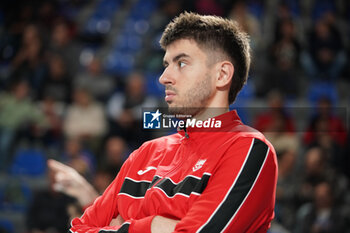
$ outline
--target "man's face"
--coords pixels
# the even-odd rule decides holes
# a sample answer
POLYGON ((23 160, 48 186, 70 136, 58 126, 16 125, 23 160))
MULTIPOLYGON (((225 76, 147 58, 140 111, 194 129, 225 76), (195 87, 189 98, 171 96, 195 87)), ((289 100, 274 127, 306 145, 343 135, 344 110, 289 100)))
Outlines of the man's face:
POLYGON ((165 86, 165 100, 168 104, 170 113, 186 114, 194 116, 200 113, 203 108, 208 107, 213 97, 215 86, 212 69, 209 66, 207 55, 202 49, 200 49, 195 41, 186 39, 180 39, 167 46, 165 55, 163 61, 165 69, 159 80, 160 83, 165 86))

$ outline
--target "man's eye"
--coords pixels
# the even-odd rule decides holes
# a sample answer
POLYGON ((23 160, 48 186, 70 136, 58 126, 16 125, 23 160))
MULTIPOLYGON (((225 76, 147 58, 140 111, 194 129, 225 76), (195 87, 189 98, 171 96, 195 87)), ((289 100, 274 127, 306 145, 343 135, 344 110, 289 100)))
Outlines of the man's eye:
POLYGON ((185 63, 180 61, 179 63, 179 67, 182 68, 187 64, 185 63))

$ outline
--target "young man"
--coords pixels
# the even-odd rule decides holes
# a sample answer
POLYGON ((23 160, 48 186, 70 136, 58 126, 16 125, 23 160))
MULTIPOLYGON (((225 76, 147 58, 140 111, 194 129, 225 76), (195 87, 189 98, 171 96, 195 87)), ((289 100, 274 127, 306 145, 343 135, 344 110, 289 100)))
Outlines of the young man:
POLYGON ((164 32, 160 42, 165 51, 164 62, 165 69, 159 80, 166 87, 165 100, 168 104, 170 112, 190 115, 202 121, 213 117, 222 123, 220 129, 204 131, 198 130, 194 127, 180 130, 175 134, 146 142, 137 150, 133 152, 123 166, 119 174, 102 196, 97 199, 91 207, 87 209, 81 218, 72 220, 71 232, 138 232, 146 233, 164 232, 266 232, 273 218, 273 214, 277 173, 276 156, 273 148, 261 133, 247 126, 243 125, 235 111, 229 112, 229 104, 233 102, 246 81, 250 65, 249 42, 246 36, 234 22, 213 16, 202 16, 192 13, 183 13, 168 25, 164 32))

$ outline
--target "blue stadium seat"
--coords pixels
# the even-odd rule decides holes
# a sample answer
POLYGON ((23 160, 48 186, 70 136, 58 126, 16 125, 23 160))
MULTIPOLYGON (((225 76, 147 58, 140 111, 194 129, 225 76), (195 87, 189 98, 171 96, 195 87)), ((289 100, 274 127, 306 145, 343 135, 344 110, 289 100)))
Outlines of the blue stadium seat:
POLYGON ((314 3, 312 15, 313 20, 316 21, 320 18, 327 12, 335 12, 336 10, 336 8, 335 1, 331 0, 318 0, 318 1, 314 3))
POLYGON ((105 67, 106 71, 112 74, 120 74, 124 75, 128 73, 133 70, 132 69, 135 61, 134 55, 133 53, 125 52, 121 52, 117 50, 114 50, 107 58, 106 64, 105 67))
POLYGON ((125 33, 117 37, 117 44, 115 49, 120 52, 137 52, 142 46, 142 39, 140 36, 125 33))
POLYGON ((41 176, 45 174, 47 169, 46 158, 42 151, 35 149, 20 149, 20 150, 16 152, 13 162, 10 168, 10 173, 13 175, 18 175, 37 176, 41 176))
POLYGON ((94 35, 97 34, 104 34, 108 33, 111 27, 111 23, 113 18, 115 14, 118 10, 121 4, 121 0, 101 0, 103 1, 99 1, 98 5, 96 6, 95 10, 91 16, 87 21, 84 30, 85 33, 94 35))
POLYGON ((3 230, 8 233, 14 233, 14 226, 12 222, 6 219, 0 219, 0 232, 2 232, 2 230, 3 230))
POLYGON ((333 106, 337 103, 338 99, 337 89, 335 85, 336 84, 334 84, 330 82, 324 82, 316 81, 309 84, 308 98, 311 104, 315 106, 316 106, 320 99, 324 97, 328 98, 331 102, 333 106))
POLYGON ((247 5, 249 12, 253 14, 254 16, 260 20, 263 18, 264 7, 262 2, 261 1, 257 1, 252 0, 248 1, 247 0, 247 5))
POLYGON ((230 105, 230 109, 236 109, 242 121, 246 123, 250 121, 251 116, 250 115, 250 110, 248 106, 249 102, 250 101, 255 98, 255 91, 253 85, 248 81, 241 91, 239 93, 234 103, 230 105))
POLYGON ((135 58, 138 52, 142 49, 143 41, 142 36, 147 32, 149 28, 149 24, 148 19, 157 8, 157 1, 151 0, 139 0, 133 5, 121 31, 119 35, 114 42, 113 49, 107 57, 105 65, 106 71, 112 74, 125 75, 132 71, 134 67, 135 62, 135 58))
POLYGON ((301 12, 299 0, 284 0, 285 3, 288 7, 293 17, 296 18, 300 17, 300 10, 301 12))
POLYGON ((146 91, 148 95, 150 95, 160 97, 164 96, 164 86, 158 82, 158 80, 161 75, 162 74, 152 73, 147 73, 145 74, 146 80, 146 91))
POLYGON ((133 19, 147 19, 151 16, 152 12, 156 9, 157 5, 157 2, 152 0, 140 0, 135 4, 131 10, 130 16, 129 17, 133 19))

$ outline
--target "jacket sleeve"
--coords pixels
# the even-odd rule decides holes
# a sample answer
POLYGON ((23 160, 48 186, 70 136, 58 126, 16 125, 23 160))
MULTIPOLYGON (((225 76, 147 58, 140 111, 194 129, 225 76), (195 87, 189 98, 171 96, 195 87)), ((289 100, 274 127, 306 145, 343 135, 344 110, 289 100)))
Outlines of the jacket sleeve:
POLYGON ((137 153, 137 150, 130 155, 128 160, 124 164, 121 169, 114 181, 113 181, 105 191, 102 196, 98 197, 92 205, 86 209, 84 213, 80 218, 76 218, 72 220, 70 232, 77 233, 92 233, 103 232, 124 233, 128 232, 137 233, 151 233, 151 223, 154 216, 150 216, 143 219, 136 220, 132 219, 125 221, 122 225, 118 226, 109 226, 112 220, 119 215, 117 201, 117 196, 124 180, 126 173, 129 169, 133 159, 137 153))
POLYGON ((266 232, 269 227, 274 214, 274 207, 275 193, 277 178, 277 164, 274 149, 266 143, 258 139, 249 137, 240 139, 230 147, 223 157, 217 168, 212 174, 207 186, 203 192, 193 204, 184 218, 176 225, 175 232, 208 232, 212 233, 219 232, 266 232))

